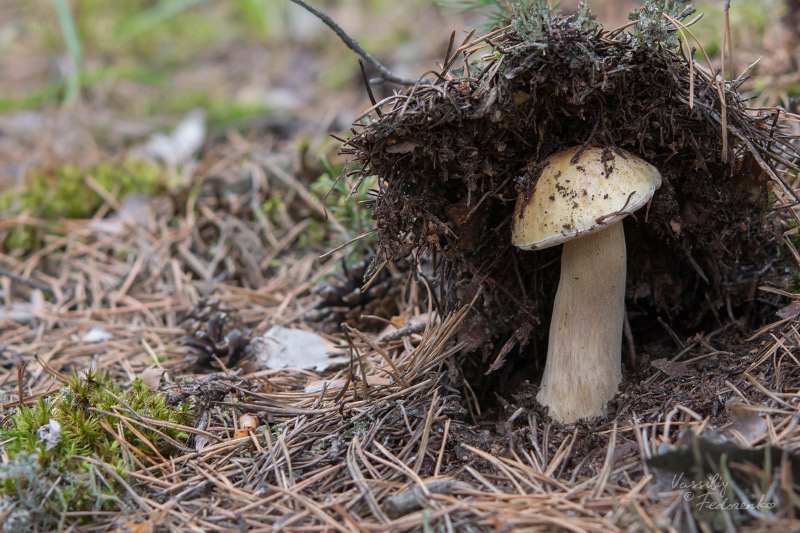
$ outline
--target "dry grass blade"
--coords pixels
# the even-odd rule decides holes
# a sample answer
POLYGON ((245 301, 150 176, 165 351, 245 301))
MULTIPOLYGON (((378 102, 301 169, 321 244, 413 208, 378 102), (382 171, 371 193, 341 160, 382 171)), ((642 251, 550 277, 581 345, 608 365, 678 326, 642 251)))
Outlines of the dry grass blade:
MULTIPOLYGON (((727 101, 724 87, 720 82, 717 76, 713 74, 714 71, 712 63, 702 44, 688 27, 681 22, 665 13, 661 14, 683 32, 685 30, 694 39, 705 58, 708 64, 709 70, 709 77, 711 78, 719 96, 719 100, 721 120, 721 129, 722 141, 721 158, 724 163, 727 159, 728 155, 728 138, 727 101)), ((692 89, 694 88, 693 77, 692 78, 692 89)), ((692 68, 692 73, 694 72, 694 68, 692 68)), ((723 84, 724 82, 724 74, 723 76, 723 84)))

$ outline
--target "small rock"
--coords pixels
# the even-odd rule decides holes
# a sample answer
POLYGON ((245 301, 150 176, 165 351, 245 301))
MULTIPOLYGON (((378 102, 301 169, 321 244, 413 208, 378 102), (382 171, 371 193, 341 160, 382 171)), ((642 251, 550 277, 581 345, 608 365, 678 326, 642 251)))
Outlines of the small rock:
POLYGON ((83 341, 89 343, 99 343, 104 342, 113 338, 113 335, 101 326, 93 326, 83 337, 83 341))

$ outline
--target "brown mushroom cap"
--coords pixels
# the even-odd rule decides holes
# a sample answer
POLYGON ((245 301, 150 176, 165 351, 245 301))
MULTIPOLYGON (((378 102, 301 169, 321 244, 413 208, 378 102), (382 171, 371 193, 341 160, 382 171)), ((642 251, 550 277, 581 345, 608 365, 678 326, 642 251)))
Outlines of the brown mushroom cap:
POLYGON ((527 203, 521 195, 516 204, 512 234, 512 243, 519 248, 529 250, 547 248, 577 237, 601 230, 644 206, 661 185, 661 176, 657 169, 645 161, 622 149, 596 146, 586 148, 573 164, 572 159, 582 147, 576 146, 552 155, 545 160, 546 165, 527 203))

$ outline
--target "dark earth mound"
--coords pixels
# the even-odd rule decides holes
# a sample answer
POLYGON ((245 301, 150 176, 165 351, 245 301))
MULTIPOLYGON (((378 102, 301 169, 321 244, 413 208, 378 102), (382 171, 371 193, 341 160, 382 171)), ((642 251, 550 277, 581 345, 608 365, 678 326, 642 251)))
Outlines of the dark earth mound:
POLYGON ((648 209, 624 220, 628 251, 627 312, 635 345, 672 343, 673 331, 683 338, 734 323, 741 333, 770 321, 780 297, 766 298, 756 288, 767 281, 785 286, 780 247, 781 224, 774 219, 770 182, 792 198, 776 169, 792 160, 795 150, 780 129, 778 109, 749 110, 737 90, 744 79, 727 82, 686 58, 672 23, 693 13, 692 7, 680 6, 667 18, 651 3, 638 12, 638 21, 628 32, 603 30, 585 8, 571 17, 531 7, 515 13, 510 24, 447 54, 444 70, 426 74, 435 78, 382 101, 363 122, 343 150, 361 164, 358 176, 378 175, 380 188, 373 207, 380 239, 379 262, 409 256, 431 258, 440 306, 448 313, 478 297, 460 339, 469 344, 461 375, 488 392, 496 385, 535 377, 544 360, 550 312, 559 276, 560 247, 527 253, 511 245, 510 228, 517 195, 531 193, 546 157, 571 145, 614 145, 636 154, 660 169, 664 182, 648 209), (484 55, 478 63, 468 56, 482 46, 484 55), (453 69, 460 52, 470 64, 453 69), (537 357, 507 356, 523 352, 537 357))

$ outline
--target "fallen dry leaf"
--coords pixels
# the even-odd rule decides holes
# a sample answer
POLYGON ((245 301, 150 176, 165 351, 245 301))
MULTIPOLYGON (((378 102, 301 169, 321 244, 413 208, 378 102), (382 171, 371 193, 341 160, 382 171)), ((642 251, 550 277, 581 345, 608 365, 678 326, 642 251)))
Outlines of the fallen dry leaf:
POLYGON ((140 376, 139 376, 143 383, 149 388, 154 390, 158 389, 161 380, 165 370, 154 365, 151 365, 141 372, 140 376))
POLYGON ((682 362, 672 361, 663 358, 652 361, 652 366, 663 372, 670 377, 677 377, 687 375, 693 375, 695 371, 682 362))
POLYGON ((299 329, 274 326, 262 336, 253 338, 251 345, 255 354, 255 357, 262 369, 269 369, 290 368, 324 370, 333 364, 344 362, 348 360, 347 358, 332 359, 330 355, 334 345, 317 334, 299 329))

